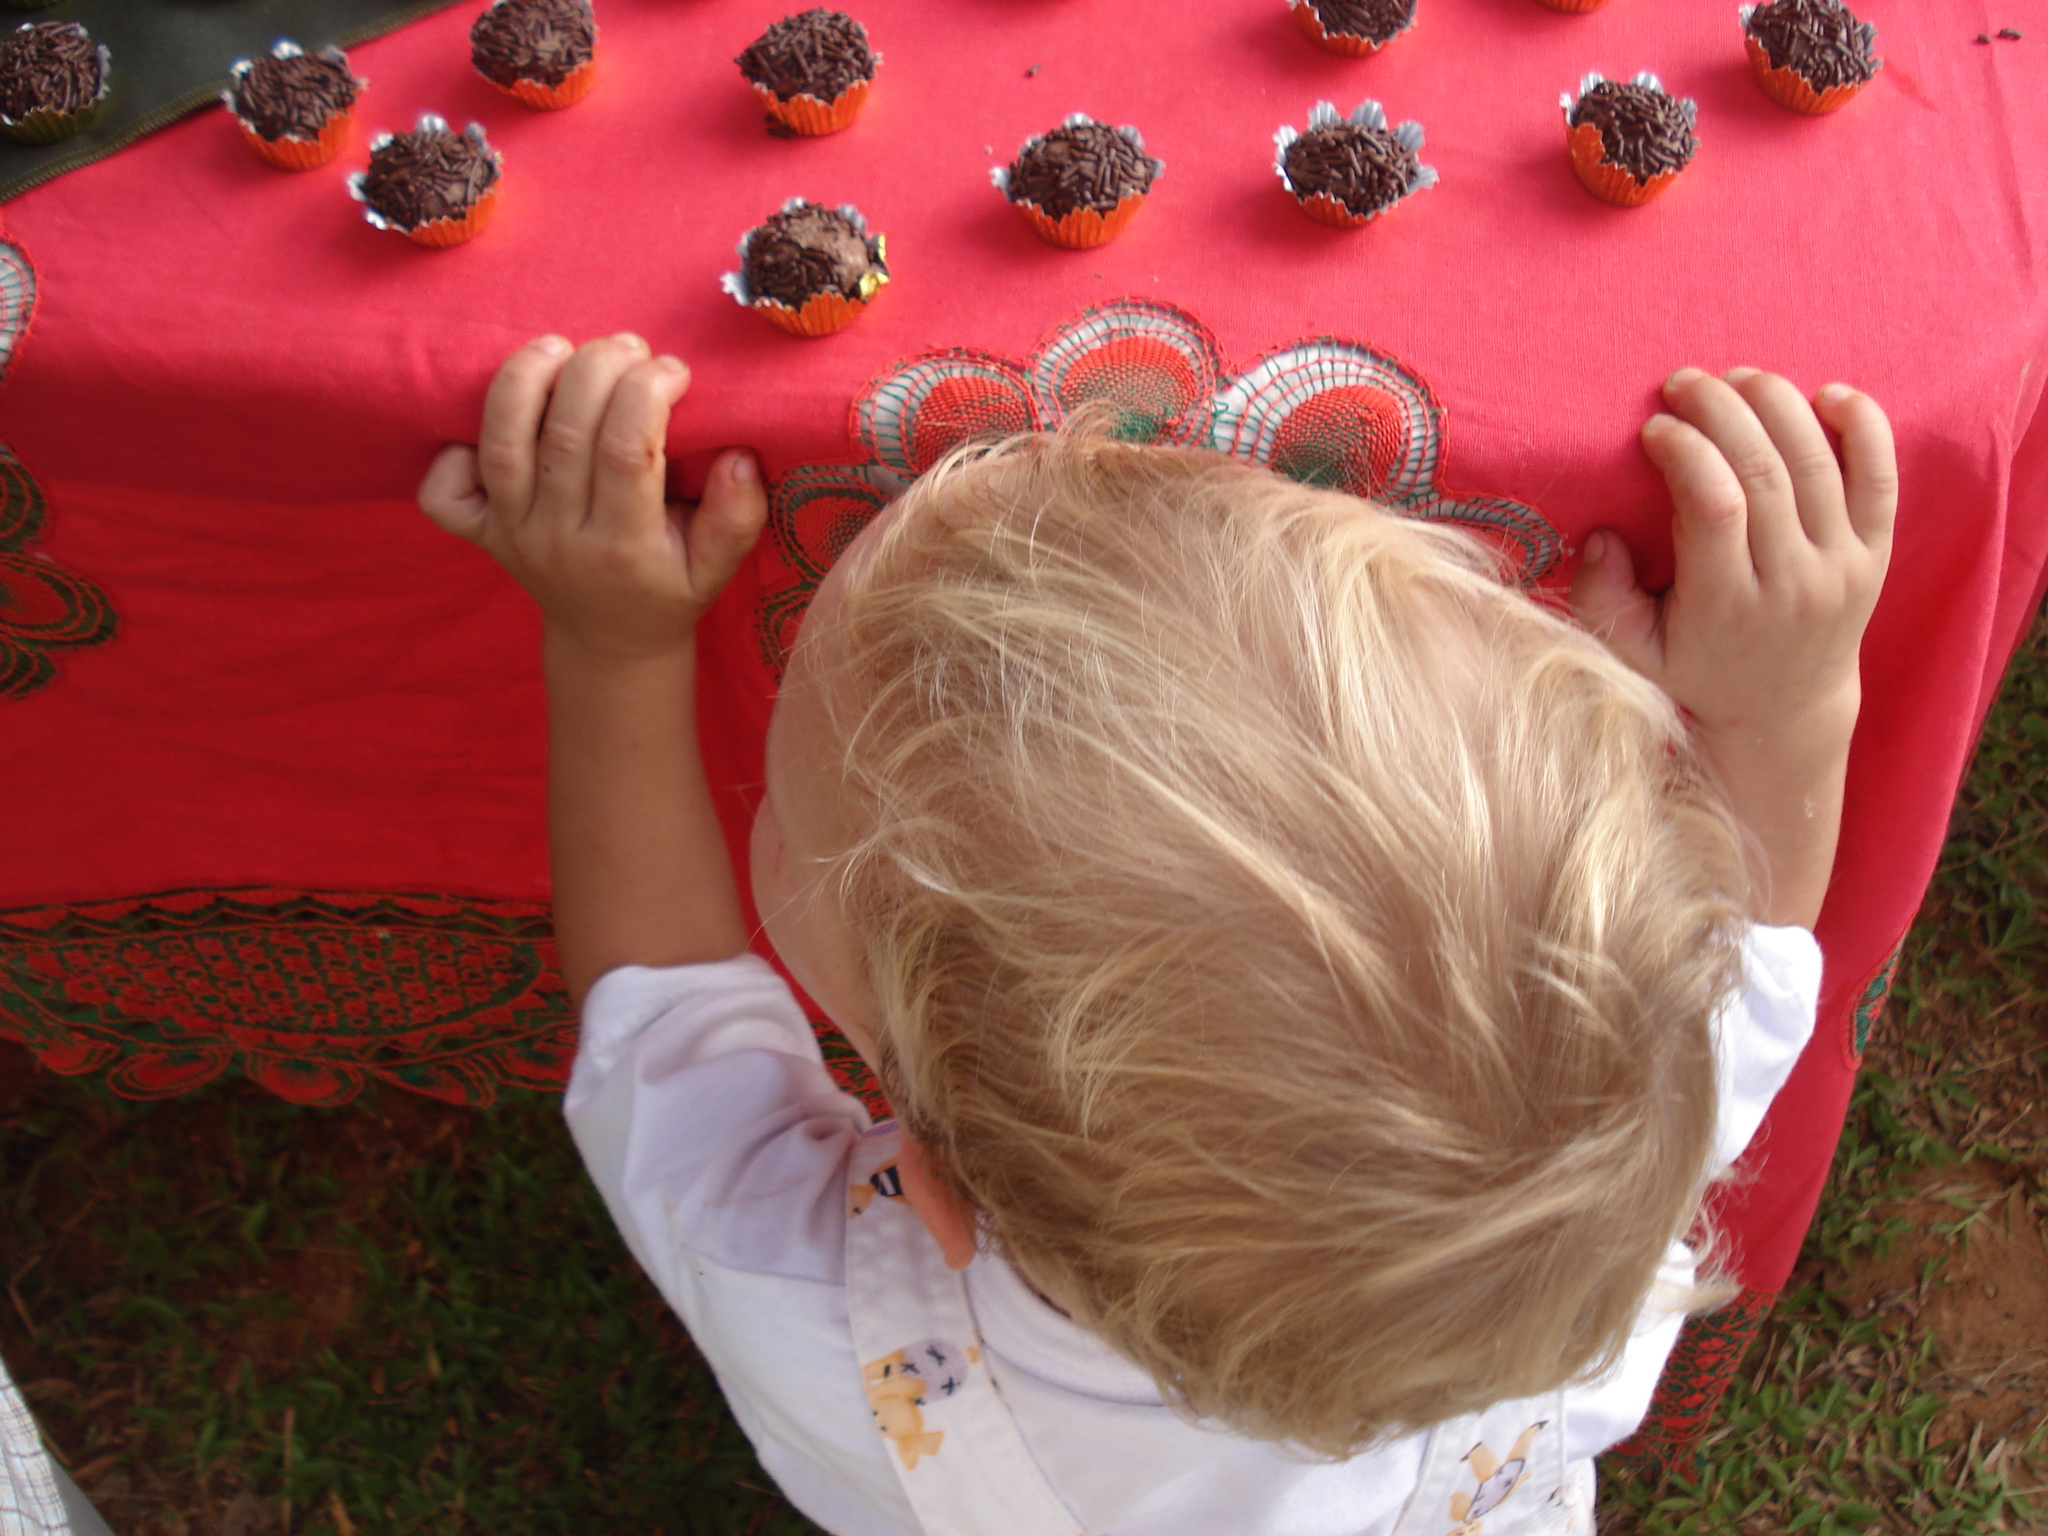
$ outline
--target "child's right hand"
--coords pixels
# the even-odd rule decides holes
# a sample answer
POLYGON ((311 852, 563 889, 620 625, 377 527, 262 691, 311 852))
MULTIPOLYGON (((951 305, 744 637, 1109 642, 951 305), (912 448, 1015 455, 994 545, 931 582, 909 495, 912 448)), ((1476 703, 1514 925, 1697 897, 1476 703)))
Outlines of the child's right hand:
POLYGON ((1751 369, 1734 369, 1723 380, 1686 368, 1668 379, 1663 393, 1672 413, 1653 416, 1643 429, 1644 448, 1666 478, 1673 496, 1675 573, 1670 589, 1654 596, 1639 586, 1625 542, 1608 529, 1590 535, 1571 596, 1577 616, 1632 667, 1657 683, 1691 715, 1698 744, 1760 848, 1758 917, 1811 926, 1832 864, 1849 739, 1860 705, 1859 648, 1888 564, 1898 478, 1889 424, 1874 400, 1844 386, 1829 385, 1812 406, 1783 378, 1751 369), (1840 435, 1840 460, 1822 429, 1823 421, 1840 435))
POLYGON ((664 500, 664 444, 669 414, 689 385, 689 370, 675 357, 652 357, 644 340, 621 334, 574 349, 561 337, 545 336, 511 354, 491 382, 477 446, 451 445, 436 458, 418 490, 419 506, 439 527, 482 546, 537 600, 553 638, 596 660, 634 661, 676 652, 688 646, 697 619, 733 575, 759 535, 766 509, 758 468, 745 451, 724 453, 712 466, 702 501, 694 510, 670 507, 664 500))

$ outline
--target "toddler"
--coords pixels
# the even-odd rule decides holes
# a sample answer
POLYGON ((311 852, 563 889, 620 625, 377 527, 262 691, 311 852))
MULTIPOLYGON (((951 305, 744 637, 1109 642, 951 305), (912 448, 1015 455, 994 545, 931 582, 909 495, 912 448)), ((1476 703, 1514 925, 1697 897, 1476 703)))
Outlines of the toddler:
POLYGON ((556 933, 584 1030, 566 1101, 571 1130, 631 1249, 690 1328, 766 1466, 797 1507, 836 1536, 1483 1536, 1591 1530, 1591 1458, 1637 1425, 1684 1312, 1719 1299, 1688 1245, 1704 1188, 1740 1155, 1811 1032, 1821 959, 1810 935, 1833 857, 1863 631, 1884 575, 1896 492, 1889 428, 1872 400, 1832 384, 1815 401, 1761 371, 1673 374, 1642 438, 1674 497, 1675 582, 1647 594, 1619 537, 1591 535, 1571 595, 1578 625, 1500 583, 1475 540, 1215 457, 1078 435, 1022 438, 939 465, 854 539, 807 613, 772 717, 751 892, 775 953, 873 1067, 900 1119, 877 1126, 832 1083, 796 1000, 751 944, 694 740, 694 622, 748 553, 766 514, 758 468, 745 452, 722 454, 695 509, 664 506, 662 440, 688 370, 627 335, 581 347, 548 336, 512 355, 491 385, 478 447, 446 449, 420 489, 423 510, 500 561, 544 611, 556 933))

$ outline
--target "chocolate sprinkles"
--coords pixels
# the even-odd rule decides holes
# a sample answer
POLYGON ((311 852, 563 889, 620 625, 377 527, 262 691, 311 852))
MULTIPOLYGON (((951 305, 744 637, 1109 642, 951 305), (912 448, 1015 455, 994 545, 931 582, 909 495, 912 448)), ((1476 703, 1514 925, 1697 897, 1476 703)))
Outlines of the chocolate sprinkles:
POLYGON ((1288 183, 1299 199, 1320 195, 1332 197, 1353 214, 1364 216, 1383 210, 1407 193, 1419 175, 1419 155, 1400 141, 1393 132, 1343 121, 1310 128, 1288 144, 1281 154, 1288 183))
POLYGON ((104 83, 102 55, 83 26, 73 22, 26 23, 0 40, 0 116, 19 122, 37 109, 67 114, 90 107, 100 99, 104 83))
POLYGON ((844 14, 815 7, 775 22, 735 60, 746 78, 785 100, 803 94, 829 104, 855 84, 873 79, 877 60, 861 24, 844 14))
POLYGON ((393 135, 372 150, 367 171, 361 174, 358 193, 367 206, 395 228, 408 231, 437 220, 463 217, 501 177, 497 156, 479 141, 442 126, 393 135))
POLYGON ((556 86, 592 59, 597 32, 590 0, 499 0, 477 18, 470 32, 472 63, 488 79, 504 87, 523 80, 556 86))
POLYGON ((800 200, 783 209, 750 232, 744 245, 743 272, 748 291, 754 300, 770 299, 797 310, 811 297, 828 290, 848 299, 864 299, 874 284, 862 282, 874 273, 887 278, 879 237, 871 239, 845 212, 800 200))
POLYGON ((1772 67, 1791 69, 1817 91, 1866 83, 1878 69, 1870 51, 1876 30, 1873 24, 1859 20, 1836 0, 1772 0, 1751 12, 1746 25, 1749 33, 1763 47, 1772 67))
POLYGON ((1012 202, 1033 204, 1055 220, 1083 208, 1107 214, 1127 197, 1147 192, 1160 169, 1160 163, 1147 155, 1133 133, 1082 119, 1068 121, 1050 132, 1028 141, 1007 170, 1006 193, 1012 202))
POLYGON ((1306 0, 1327 33, 1361 38, 1376 44, 1383 44, 1410 25, 1415 17, 1417 0, 1306 0))
POLYGON ((260 137, 271 142, 287 138, 307 141, 316 140, 331 118, 351 107, 357 96, 357 84, 349 72, 345 57, 333 49, 318 57, 296 51, 262 58, 242 72, 231 94, 232 109, 260 137))
POLYGON ((1590 123, 1600 131, 1604 162, 1623 168, 1640 183, 1658 175, 1679 170, 1689 163, 1699 147, 1689 105, 1652 86, 1603 81, 1586 90, 1570 113, 1569 122, 1574 127, 1590 123))

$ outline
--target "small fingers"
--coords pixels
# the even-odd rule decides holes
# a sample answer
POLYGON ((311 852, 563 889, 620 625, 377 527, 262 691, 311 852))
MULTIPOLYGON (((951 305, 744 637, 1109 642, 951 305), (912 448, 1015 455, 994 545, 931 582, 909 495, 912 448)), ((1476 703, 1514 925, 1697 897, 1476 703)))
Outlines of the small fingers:
POLYGON ((633 363, 618 379, 597 429, 593 469, 592 522, 621 533, 644 532, 666 519, 663 489, 666 433, 672 409, 689 385, 689 370, 679 359, 666 356, 633 363))
POLYGON ((445 446, 430 465, 417 494, 418 506, 427 517, 445 531, 476 543, 482 538, 487 521, 488 497, 479 479, 477 450, 460 444, 445 446))
POLYGON ((1719 448, 1696 428, 1674 416, 1659 414, 1646 421, 1641 436, 1646 453, 1665 477, 1674 505, 1674 578, 1676 585, 1701 594, 1747 594, 1755 589, 1757 576, 1747 530, 1747 506, 1744 488, 1719 448))
POLYGON ((719 591, 731 579, 753 547, 766 521, 767 501, 758 461, 744 448, 723 454, 712 466, 702 499, 688 526, 687 547, 693 575, 707 592, 719 591))
POLYGON ((1887 416, 1875 400, 1844 384, 1829 384, 1817 394, 1817 407, 1823 420, 1841 437, 1848 523, 1859 540, 1874 553, 1887 558, 1897 506, 1899 485, 1894 440, 1887 416))
POLYGON ((1744 525, 1752 565, 1763 575, 1791 560, 1805 540, 1799 521, 1791 477, 1776 445, 1744 396, 1727 382, 1687 367, 1670 376, 1663 391, 1670 409, 1703 437, 1739 485, 1744 504, 1744 525))
POLYGON ((495 373, 487 393, 477 449, 478 479, 492 506, 505 515, 521 519, 531 506, 535 485, 536 439, 553 389, 572 348, 561 336, 545 335, 512 353, 495 373))
POLYGON ((1797 388, 1780 376, 1750 368, 1733 369, 1725 376, 1746 401, 1767 432, 1790 479, 1798 522, 1809 540, 1816 545, 1841 544, 1851 537, 1841 467, 1814 410, 1797 388))
POLYGON ((645 341, 624 333, 584 344, 560 371, 540 431, 533 510, 540 519, 576 526, 587 520, 593 505, 596 438, 620 377, 649 354, 645 341))
POLYGON ((1637 581, 1632 555, 1620 536, 1606 529, 1596 529, 1586 537, 1580 564, 1569 591, 1571 607, 1580 624, 1599 638, 1630 668, 1656 681, 1662 670, 1659 604, 1637 581))

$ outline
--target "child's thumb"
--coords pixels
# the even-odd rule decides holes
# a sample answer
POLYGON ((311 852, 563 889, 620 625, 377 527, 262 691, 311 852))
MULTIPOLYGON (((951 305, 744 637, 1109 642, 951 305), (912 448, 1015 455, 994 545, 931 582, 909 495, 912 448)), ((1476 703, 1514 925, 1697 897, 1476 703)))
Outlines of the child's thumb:
POLYGON ((1571 609, 1581 624, 1605 643, 1627 666, 1654 679, 1661 669, 1657 635, 1659 601, 1638 584, 1631 554, 1622 538, 1608 529, 1596 529, 1585 540, 1579 566, 1570 590, 1571 609))
POLYGON ((430 466, 417 493, 417 503, 428 518, 445 531, 472 541, 481 540, 489 502, 479 480, 476 450, 468 445, 453 444, 443 448, 430 466))
POLYGON ((748 450, 736 450, 722 456, 711 468, 703 495, 689 524, 688 551, 692 570, 718 589, 732 577, 753 547, 766 521, 767 500, 757 459, 748 450))

